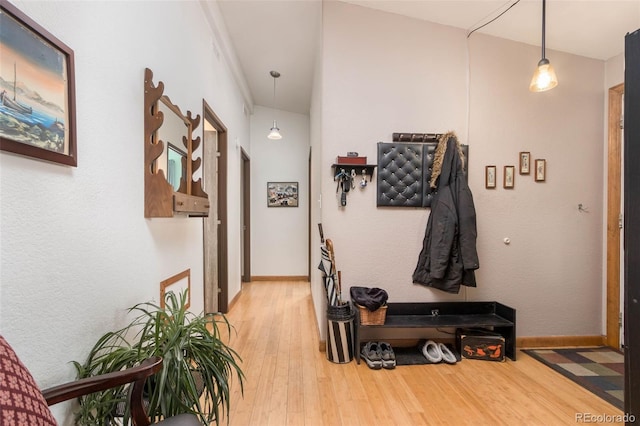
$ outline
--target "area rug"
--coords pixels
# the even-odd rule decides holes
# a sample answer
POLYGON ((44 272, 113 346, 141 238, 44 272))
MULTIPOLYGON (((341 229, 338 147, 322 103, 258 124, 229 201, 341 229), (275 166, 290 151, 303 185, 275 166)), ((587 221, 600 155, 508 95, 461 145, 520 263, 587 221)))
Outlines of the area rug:
POLYGON ((596 348, 573 348, 551 349, 536 349, 522 350, 527 354, 580 385, 620 409, 624 410, 624 355, 616 350, 606 347, 596 348))

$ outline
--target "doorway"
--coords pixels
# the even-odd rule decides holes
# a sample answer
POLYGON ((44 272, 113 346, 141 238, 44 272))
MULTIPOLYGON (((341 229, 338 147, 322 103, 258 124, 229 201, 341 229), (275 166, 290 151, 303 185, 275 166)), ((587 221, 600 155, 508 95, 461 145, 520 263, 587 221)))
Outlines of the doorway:
POLYGON ((241 149, 241 179, 240 190, 242 195, 241 200, 241 249, 242 257, 241 262, 242 282, 251 282, 251 241, 250 234, 251 230, 250 223, 250 208, 251 204, 250 189, 250 159, 244 149, 241 149))
POLYGON ((205 313, 228 312, 228 254, 227 231, 227 128, 203 99, 203 114, 204 118, 203 135, 203 152, 204 164, 203 177, 205 188, 209 195, 210 205, 210 214, 203 220, 204 308, 205 313))
POLYGON ((607 201, 607 292, 606 315, 606 345, 617 349, 621 347, 622 322, 621 287, 621 257, 622 209, 621 195, 622 189, 622 147, 623 125, 622 126, 624 84, 620 84, 609 89, 608 110, 608 179, 607 186, 608 190, 607 201))
POLYGON ((312 227, 311 223, 312 213, 311 209, 312 203, 311 199, 312 189, 312 149, 310 146, 309 150, 308 167, 308 180, 307 193, 309 198, 307 215, 308 215, 307 222, 308 220, 308 280, 311 281, 312 265, 312 240, 313 242, 312 233, 312 227))

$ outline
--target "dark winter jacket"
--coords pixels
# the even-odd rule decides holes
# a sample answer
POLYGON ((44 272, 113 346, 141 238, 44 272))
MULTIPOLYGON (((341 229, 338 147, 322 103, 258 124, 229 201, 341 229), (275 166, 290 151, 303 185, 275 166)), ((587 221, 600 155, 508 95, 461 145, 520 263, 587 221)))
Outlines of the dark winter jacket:
POLYGON ((480 267, 476 247, 477 234, 475 209, 472 196, 464 176, 463 161, 456 136, 452 133, 448 133, 440 139, 437 151, 446 149, 439 159, 437 152, 434 167, 440 171, 436 184, 436 193, 433 198, 422 249, 413 276, 414 283, 436 288, 451 293, 458 293, 461 285, 476 287, 474 271, 480 267))

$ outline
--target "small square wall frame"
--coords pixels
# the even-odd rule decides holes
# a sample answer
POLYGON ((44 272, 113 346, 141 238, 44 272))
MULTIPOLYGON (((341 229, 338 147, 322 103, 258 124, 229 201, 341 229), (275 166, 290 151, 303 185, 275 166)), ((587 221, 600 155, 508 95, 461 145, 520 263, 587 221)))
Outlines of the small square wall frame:
POLYGON ((187 301, 185 308, 190 308, 191 292, 190 269, 187 269, 165 280, 160 283, 160 305, 163 309, 165 306, 165 300, 167 292, 173 292, 178 297, 182 291, 187 291, 187 301))

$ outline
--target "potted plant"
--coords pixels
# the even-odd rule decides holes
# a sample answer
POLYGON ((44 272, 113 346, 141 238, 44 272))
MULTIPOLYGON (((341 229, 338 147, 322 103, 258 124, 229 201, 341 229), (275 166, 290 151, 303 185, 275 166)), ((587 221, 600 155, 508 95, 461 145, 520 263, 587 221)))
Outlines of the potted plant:
MULTIPOLYGON (((232 327, 224 315, 218 314, 195 315, 186 310, 187 295, 186 291, 177 296, 171 292, 167 293, 164 308, 148 302, 136 305, 128 311, 139 314, 132 322, 120 330, 106 333, 95 344, 84 363, 73 362, 80 378, 117 371, 133 366, 152 356, 163 357, 163 368, 145 383, 149 405, 147 411, 152 421, 188 412, 198 415, 203 424, 218 423, 222 415, 229 412, 230 382, 235 375, 242 389, 244 376, 239 366, 240 356, 222 340, 219 325, 225 328, 230 335, 232 327)), ((124 387, 80 397, 80 408, 76 415, 76 423, 82 425, 111 425, 127 423, 129 416, 124 387)))

